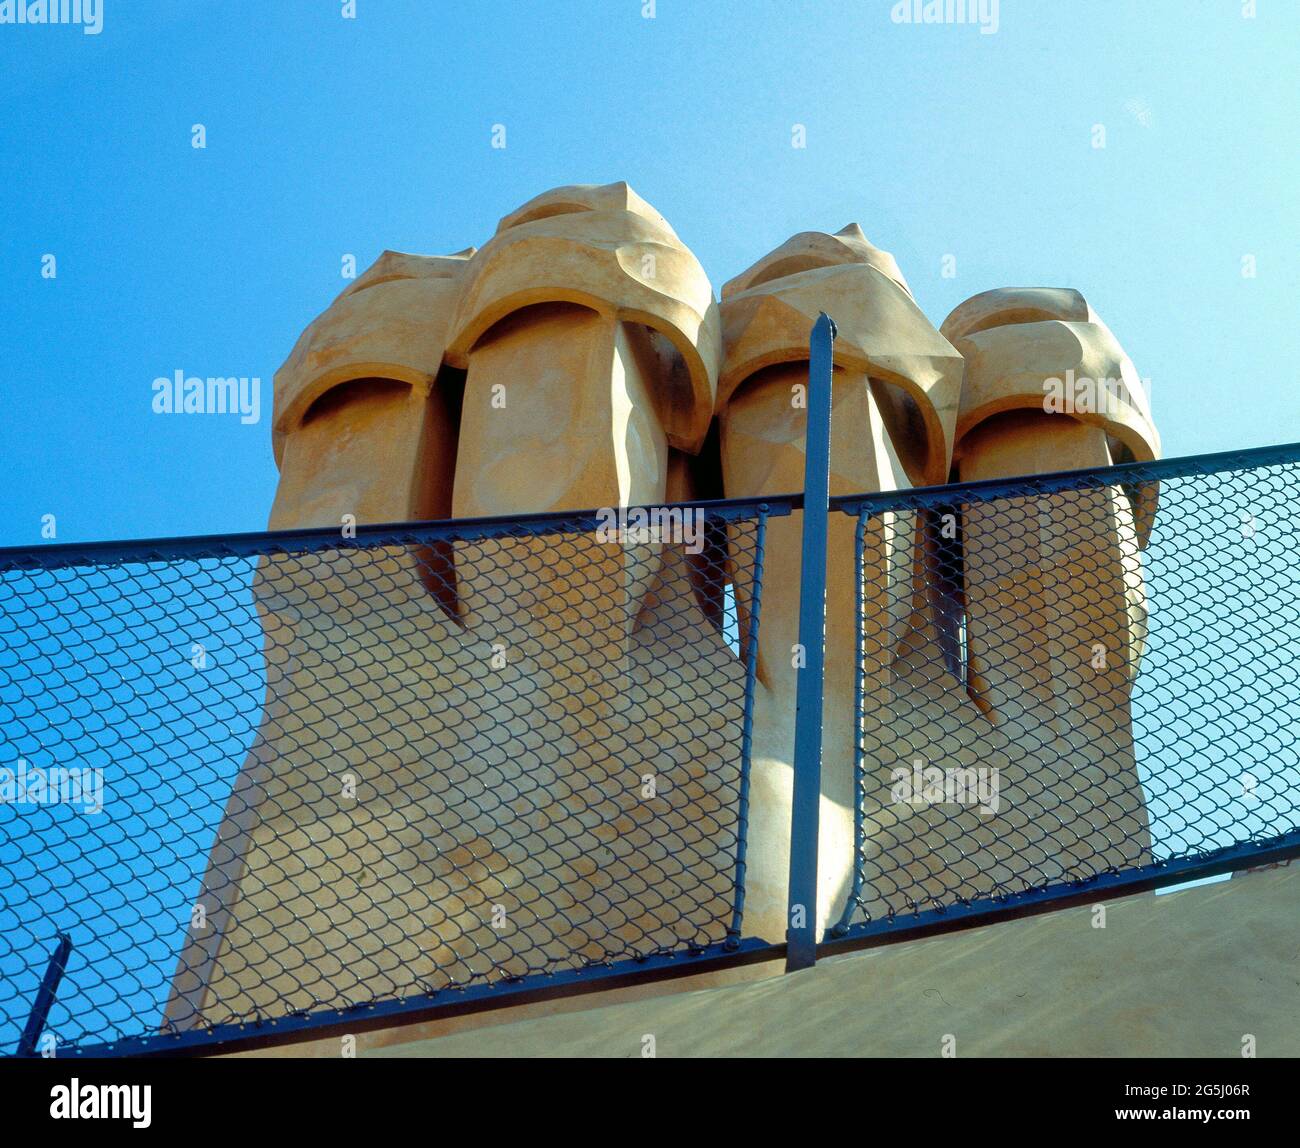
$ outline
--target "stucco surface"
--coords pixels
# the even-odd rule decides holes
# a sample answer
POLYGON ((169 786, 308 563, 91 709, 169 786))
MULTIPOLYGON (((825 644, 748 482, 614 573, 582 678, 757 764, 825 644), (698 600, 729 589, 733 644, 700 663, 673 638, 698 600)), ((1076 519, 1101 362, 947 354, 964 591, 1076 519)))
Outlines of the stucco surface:
POLYGON ((812 970, 746 984, 702 990, 514 1023, 373 1050, 362 1055, 405 1057, 638 1057, 644 1034, 654 1034, 657 1056, 810 1056, 938 1057, 944 1036, 952 1035, 958 1057, 1241 1057, 1243 1035, 1252 1034, 1260 1057, 1300 1056, 1300 946, 1294 926, 1300 907, 1300 870, 1292 867, 1234 876, 1233 880, 1163 895, 1143 894, 1108 903, 1105 928, 1094 928, 1094 908, 1085 906, 825 960, 812 970))

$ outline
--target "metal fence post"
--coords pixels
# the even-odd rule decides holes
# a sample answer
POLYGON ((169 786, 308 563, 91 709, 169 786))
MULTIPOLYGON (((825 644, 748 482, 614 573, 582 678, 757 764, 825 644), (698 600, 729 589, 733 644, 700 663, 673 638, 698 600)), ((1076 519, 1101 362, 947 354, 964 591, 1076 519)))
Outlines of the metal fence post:
POLYGON ((46 1024, 49 1012, 55 1000, 59 984, 65 972, 72 948, 72 941, 69 936, 60 932, 56 949, 51 957, 18 1046, 17 1055, 23 1057, 35 1056, 38 1039, 46 1024))
POLYGON ((822 312, 813 328, 810 341, 798 643, 802 652, 797 681, 787 931, 787 973, 815 965, 817 938, 817 883, 822 744, 831 406, 832 354, 836 329, 831 318, 822 312))

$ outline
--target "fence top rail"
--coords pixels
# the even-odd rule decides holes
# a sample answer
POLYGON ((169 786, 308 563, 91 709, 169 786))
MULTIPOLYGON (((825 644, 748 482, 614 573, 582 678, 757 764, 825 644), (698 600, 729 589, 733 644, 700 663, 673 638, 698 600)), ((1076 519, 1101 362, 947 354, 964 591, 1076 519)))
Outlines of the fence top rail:
MULTIPOLYGON (((153 562, 239 556, 256 557, 267 553, 455 541, 469 542, 520 534, 544 535, 592 532, 605 523, 600 508, 519 516, 501 516, 355 526, 355 537, 344 538, 336 526, 271 531, 66 543, 0 548, 0 572, 136 562, 153 562)), ((899 490, 833 496, 829 508, 854 516, 901 509, 947 506, 956 501, 978 502, 1033 492, 1041 493, 1231 471, 1300 461, 1300 443, 1288 444, 1036 475, 899 490)), ((744 519, 764 512, 770 517, 786 516, 803 507, 802 493, 733 499, 699 500, 628 509, 697 510, 720 519, 744 519)))
POLYGON ((215 557, 256 557, 271 553, 449 542, 470 542, 523 535, 538 536, 592 532, 608 524, 609 509, 632 516, 638 510, 655 511, 692 510, 723 521, 788 515, 803 504, 801 494, 732 499, 700 500, 640 507, 558 511, 524 516, 503 516, 357 525, 354 536, 344 537, 336 526, 132 540, 59 543, 38 546, 0 547, 0 572, 130 563, 194 560, 215 557))
POLYGON ((1097 486, 1118 486, 1198 475, 1221 473, 1281 464, 1300 462, 1300 443, 1287 444, 1142 462, 1130 462, 1101 467, 899 490, 837 496, 830 498, 831 509, 854 515, 871 514, 895 510, 943 507, 962 502, 984 502, 1006 497, 1084 489, 1097 486))

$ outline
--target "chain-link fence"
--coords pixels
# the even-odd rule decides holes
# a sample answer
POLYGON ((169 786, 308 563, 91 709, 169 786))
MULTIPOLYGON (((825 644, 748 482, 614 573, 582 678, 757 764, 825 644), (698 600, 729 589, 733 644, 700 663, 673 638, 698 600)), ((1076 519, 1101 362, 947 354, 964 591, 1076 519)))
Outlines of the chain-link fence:
POLYGON ((877 935, 954 915, 990 911, 1022 898, 1059 896, 1113 882, 1247 865, 1253 853, 1300 840, 1300 452, 1289 447, 1060 475, 832 500, 834 509, 857 517, 856 850, 853 891, 832 936, 877 935))
MULTIPOLYGON (((357 1029, 660 971, 709 968, 781 954, 779 938, 743 934, 751 744, 767 802, 779 801, 781 763, 794 762, 793 808, 764 806, 767 849, 790 846, 789 968, 817 956, 793 909, 811 903, 822 791, 820 722, 794 726, 789 697, 766 679, 792 652, 759 649, 767 520, 801 510, 795 496, 634 511, 255 535, 0 552, 0 1038, 8 1049, 33 1053, 37 1036, 74 1055, 227 1047, 251 1034, 357 1029)), ((828 779, 854 776, 854 857, 822 857, 853 886, 824 939, 832 949, 1036 903, 1170 883, 1300 853, 1300 446, 1063 474, 830 499, 830 548, 804 525, 799 675, 828 675, 827 728, 843 724, 839 683, 852 681, 853 739, 832 738, 828 779), (825 573, 835 572, 829 662, 816 646, 825 573)))
POLYGON ((148 1048, 150 1034, 223 1034, 277 1019, 364 1010, 384 1001, 454 999, 458 990, 675 955, 725 954, 741 944, 748 765, 766 517, 791 508, 780 500, 663 508, 649 516, 600 514, 329 531, 0 552, 0 775, 10 786, 0 807, 0 1042, 17 1047, 58 936, 72 942, 44 1029, 61 1050, 148 1048))

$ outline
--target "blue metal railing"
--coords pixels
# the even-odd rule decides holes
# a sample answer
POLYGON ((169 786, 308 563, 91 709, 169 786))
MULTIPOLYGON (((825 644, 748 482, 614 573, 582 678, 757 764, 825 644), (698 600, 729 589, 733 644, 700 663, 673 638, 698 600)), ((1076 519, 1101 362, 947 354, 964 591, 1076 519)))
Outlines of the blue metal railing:
POLYGON ((856 852, 851 891, 828 937, 833 943, 895 939, 1075 900, 1162 887, 1294 856, 1300 839, 1300 448, 1292 445, 1055 474, 832 499, 832 508, 857 519, 856 852), (864 594, 883 548, 924 535, 929 516, 943 513, 956 524, 947 550, 927 551, 915 578, 894 581, 872 607, 864 594), (938 783, 982 768, 1011 792, 1010 809, 987 817, 938 783), (945 630, 965 639, 955 673, 937 636, 945 630), (912 778, 932 776, 935 793, 916 801, 912 778), (922 603, 900 627, 896 607, 922 603))
POLYGON ((676 539, 608 538, 598 512, 359 528, 346 540, 334 529, 0 552, 0 769, 46 780, 75 768, 101 772, 102 812, 43 799, 0 803, 0 862, 8 878, 0 898, 0 1037, 16 1048, 56 928, 77 942, 47 1023, 62 1055, 150 1053, 249 1044, 337 1024, 360 1028, 719 964, 742 964, 774 946, 743 936, 745 845, 764 537, 768 518, 790 514, 797 498, 694 503, 677 509, 699 516, 698 554, 676 539))
POLYGON ((806 494, 681 504, 709 523, 703 550, 602 536, 598 512, 330 529, 0 550, 0 772, 42 781, 40 799, 0 801, 0 1043, 29 1056, 52 1034, 57 1055, 181 1054, 319 1037, 778 958, 797 971, 826 953, 1209 876, 1300 855, 1300 527, 1300 445, 996 481, 829 497, 831 322, 823 315, 811 337, 806 494), (803 542, 785 941, 746 935, 749 814, 768 521, 800 512, 803 542), (819 856, 820 812, 829 771, 852 771, 852 858, 819 856), (818 921, 818 867, 845 870, 825 932, 818 921), (828 574, 852 576, 854 619, 827 611, 828 574), (826 691, 827 665, 848 656, 852 698, 826 691), (852 744, 852 761, 824 758, 824 744, 852 744), (852 726, 849 741, 823 739, 838 722, 852 726), (102 782, 103 812, 93 812, 94 778, 102 782))

